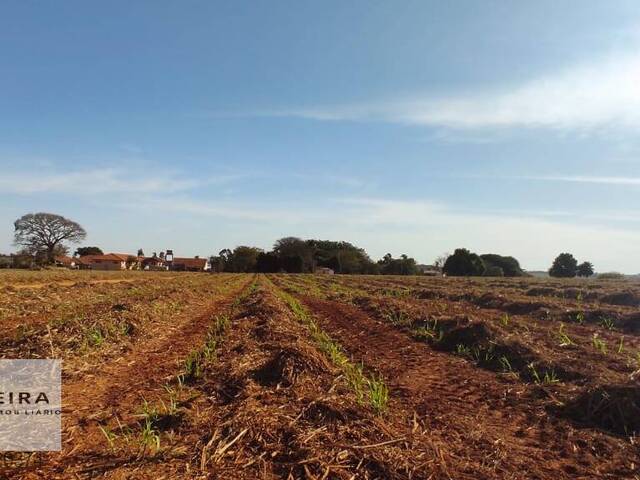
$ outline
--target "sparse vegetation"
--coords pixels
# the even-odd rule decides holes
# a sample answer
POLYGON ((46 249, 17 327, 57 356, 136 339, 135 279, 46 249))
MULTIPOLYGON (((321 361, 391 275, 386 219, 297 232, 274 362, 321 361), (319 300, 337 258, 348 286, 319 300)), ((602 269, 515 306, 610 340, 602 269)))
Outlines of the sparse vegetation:
POLYGON ((564 347, 574 345, 574 343, 569 336, 565 330, 565 326, 562 322, 560 325, 557 333, 558 343, 560 347, 564 347))
POLYGON ((344 352, 343 348, 318 326, 316 322, 296 299, 285 292, 279 291, 278 294, 289 307, 299 320, 307 326, 320 349, 331 359, 332 363, 341 369, 360 401, 364 401, 365 388, 371 405, 378 413, 382 413, 388 401, 388 390, 382 378, 373 376, 366 376, 362 365, 351 362, 344 352))
POLYGON ((544 385, 557 383, 559 380, 554 370, 553 369, 549 370, 545 370, 542 375, 538 371, 536 367, 533 363, 528 364, 528 368, 535 381, 536 384, 544 384, 544 385))
MULTIPOLYGON (((477 277, 464 279, 290 275, 178 275, 108 272, 9 272, 11 287, 0 301, 0 314, 10 333, 1 342, 6 355, 62 356, 73 404, 68 417, 72 425, 82 422, 92 444, 78 437, 71 440, 75 449, 60 461, 67 468, 105 468, 84 460, 99 454, 117 474, 137 473, 179 476, 187 467, 200 475, 218 469, 233 476, 243 464, 255 478, 265 469, 301 477, 283 453, 296 445, 305 446, 295 456, 319 479, 336 458, 332 444, 349 453, 340 470, 356 476, 369 455, 390 455, 416 471, 414 478, 429 478, 433 467, 415 457, 432 448, 435 437, 475 452, 473 445, 451 431, 451 424, 489 436, 498 426, 505 440, 515 443, 522 427, 535 438, 547 438, 560 427, 574 439, 629 456, 634 454, 618 433, 634 431, 633 382, 640 367, 640 346, 634 329, 636 284, 594 279, 576 288, 576 281, 477 277), (590 398, 601 400, 609 413, 600 417, 590 398), (89 377, 93 386, 91 401, 81 399, 89 377), (118 418, 106 410, 108 402, 118 402, 118 418), (501 413, 487 420, 477 412, 494 411, 501 413), (574 418, 588 419, 589 424, 576 426, 574 418), (512 419, 537 419, 517 426, 512 419), (422 418, 414 413, 425 409, 433 413, 422 418)), ((585 460, 580 448, 568 450, 562 461, 578 465, 585 460)), ((607 464, 599 457, 597 468, 628 472, 614 456, 607 464)), ((515 474, 523 463, 535 470, 535 464, 521 458, 516 465, 505 458, 503 468, 515 474)), ((391 477, 399 472, 393 461, 384 467, 391 477)), ((53 472, 45 455, 37 468, 53 472)), ((447 467, 459 474, 454 457, 447 457, 447 467)), ((468 464, 483 469, 480 461, 467 456, 468 464)))
POLYGON ((607 346, 606 342, 599 337, 598 333, 594 333, 592 337, 592 343, 595 349, 597 350, 604 355, 608 354, 607 353, 607 346))
POLYGON ((606 317, 602 317, 600 320, 599 324, 603 327, 609 330, 613 330, 615 326, 615 322, 613 319, 606 317))

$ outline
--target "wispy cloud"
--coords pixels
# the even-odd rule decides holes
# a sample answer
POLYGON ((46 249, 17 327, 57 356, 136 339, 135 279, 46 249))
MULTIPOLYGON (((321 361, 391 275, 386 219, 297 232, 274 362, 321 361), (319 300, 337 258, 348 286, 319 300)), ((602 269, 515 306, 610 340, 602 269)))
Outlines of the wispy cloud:
POLYGON ((580 183, 614 185, 621 185, 640 186, 640 177, 624 177, 602 176, 561 175, 544 175, 542 176, 530 176, 512 177, 517 179, 559 182, 580 183))
POLYGON ((629 272, 640 270, 640 263, 631 264, 624 258, 633 258, 634 244, 640 241, 640 232, 627 223, 620 228, 604 227, 600 221, 607 218, 587 218, 573 217, 569 222, 564 212, 559 212, 558 219, 546 212, 485 212, 457 209, 423 200, 398 200, 363 198, 339 200, 346 206, 345 218, 349 218, 349 226, 339 226, 341 232, 348 228, 355 232, 372 230, 377 233, 367 239, 368 247, 379 252, 384 248, 393 249, 394 253, 406 253, 428 261, 442 251, 449 251, 457 247, 467 247, 482 253, 494 252, 513 255, 523 261, 526 268, 534 269, 547 268, 553 258, 561 251, 572 251, 579 259, 590 259, 600 270, 613 269, 629 272))
MULTIPOLYGON (((281 178, 292 178, 310 182, 322 184, 330 186, 346 187, 355 189, 359 189, 369 185, 362 179, 347 175, 316 174, 304 173, 293 173, 289 174, 285 173, 276 175, 281 178)), ((275 175, 271 175, 272 177, 276 177, 275 175)))
POLYGON ((261 203, 242 204, 238 202, 223 201, 215 199, 196 199, 183 196, 162 196, 152 195, 139 197, 132 200, 116 201, 108 205, 128 210, 161 211, 168 215, 172 213, 207 218, 218 218, 243 222, 249 221, 254 222, 300 222, 310 217, 299 210, 284 207, 266 206, 261 203))
POLYGON ((0 179, 0 193, 24 195, 42 193, 81 195, 116 193, 147 194, 153 193, 169 194, 205 188, 212 186, 233 185, 238 186, 240 180, 276 184, 291 182, 305 182, 312 186, 317 185, 340 188, 361 189, 371 185, 361 179, 348 175, 287 172, 274 173, 265 171, 233 172, 210 174, 202 171, 188 172, 156 166, 145 169, 139 166, 129 168, 119 167, 103 167, 97 166, 80 170, 65 170, 55 167, 54 162, 40 166, 36 175, 33 168, 16 171, 4 171, 0 179))
MULTIPOLYGON (((264 198, 238 197, 234 199, 209 197, 216 191, 200 192, 205 198, 191 192, 159 193, 148 187, 148 192, 135 195, 105 195, 92 200, 92 205, 103 210, 119 209, 118 224, 129 221, 134 225, 140 224, 142 216, 138 212, 162 212, 161 228, 174 224, 173 229, 158 236, 157 221, 150 224, 149 241, 161 238, 166 242, 193 248, 191 238, 218 239, 219 248, 236 244, 257 244, 265 247, 278 237, 291 234, 305 237, 349 240, 365 248, 376 259, 389 251, 395 255, 405 253, 427 263, 444 251, 450 251, 457 247, 467 247, 482 253, 497 253, 513 255, 521 260, 525 268, 535 269, 546 268, 560 251, 571 251, 577 258, 593 261, 599 270, 615 269, 631 273, 640 271, 640 263, 628 260, 636 258, 634 250, 640 241, 639 211, 614 212, 616 224, 607 211, 591 212, 581 215, 566 211, 494 211, 458 207, 426 199, 402 200, 376 197, 324 198, 313 201, 278 202, 264 198)), ((93 214, 85 223, 88 230, 100 232, 106 237, 118 231, 93 214)))
POLYGON ((95 168, 90 170, 66 171, 18 172, 6 172, 0 178, 0 192, 11 194, 56 193, 73 194, 140 193, 174 193, 214 184, 225 183, 237 179, 240 175, 224 175, 207 177, 200 175, 190 178, 177 172, 167 171, 161 173, 136 170, 127 170, 120 168, 95 168))
POLYGON ((371 120, 462 129, 508 127, 544 127, 560 129, 588 129, 596 127, 640 127, 640 55, 619 54, 592 62, 574 66, 536 78, 522 84, 505 86, 489 90, 465 92, 434 96, 429 94, 410 95, 402 99, 376 100, 367 103, 285 109, 257 113, 262 115, 289 116, 328 121, 352 121, 371 120))

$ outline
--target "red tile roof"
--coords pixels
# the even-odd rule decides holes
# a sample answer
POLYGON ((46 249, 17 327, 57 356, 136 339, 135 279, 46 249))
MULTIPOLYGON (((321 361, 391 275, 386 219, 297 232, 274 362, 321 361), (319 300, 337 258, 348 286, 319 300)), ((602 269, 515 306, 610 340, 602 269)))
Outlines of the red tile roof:
POLYGON ((202 258, 186 258, 174 257, 173 261, 173 265, 183 265, 187 268, 196 268, 203 269, 206 265, 208 259, 202 258))
POLYGON ((56 256, 55 259, 55 261, 64 265, 71 265, 75 260, 74 258, 67 256, 56 256))
POLYGON ((152 264, 161 265, 164 263, 164 259, 162 259, 159 257, 138 257, 138 260, 142 262, 144 264, 152 264))
POLYGON ((128 254, 114 253, 110 253, 105 256, 110 256, 113 258, 117 258, 121 260, 122 261, 126 261, 131 257, 136 258, 136 256, 134 255, 128 254))
POLYGON ((83 256, 78 259, 79 263, 86 265, 102 262, 125 262, 132 255, 122 254, 109 253, 102 255, 89 255, 83 256))

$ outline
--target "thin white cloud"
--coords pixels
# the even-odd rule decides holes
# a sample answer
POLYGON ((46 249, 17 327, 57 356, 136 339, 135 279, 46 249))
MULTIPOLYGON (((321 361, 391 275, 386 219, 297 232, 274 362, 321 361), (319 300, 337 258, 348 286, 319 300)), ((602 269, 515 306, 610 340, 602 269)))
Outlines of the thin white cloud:
MULTIPOLYGON (((33 169, 14 171, 5 171, 0 178, 0 194, 9 194, 26 195, 44 193, 76 195, 96 195, 114 193, 141 194, 170 194, 195 190, 213 186, 231 185, 239 186, 239 180, 249 180, 265 182, 303 181, 324 186, 332 186, 340 188, 361 189, 369 185, 361 179, 346 175, 321 174, 286 172, 278 174, 267 172, 222 173, 211 175, 199 171, 185 172, 157 167, 142 168, 138 165, 129 169, 122 167, 96 167, 80 170, 62 170, 51 163, 41 167, 36 174, 33 169)), ((233 189, 222 190, 218 188, 217 192, 234 193, 233 189)))
POLYGON ((562 218, 545 217, 532 212, 515 213, 475 212, 454 210, 446 206, 418 200, 412 201, 402 201, 381 199, 348 199, 340 201, 351 208, 348 213, 349 225, 340 227, 343 236, 352 230, 354 236, 363 231, 376 233, 363 238, 363 245, 375 253, 387 249, 395 254, 406 253, 428 262, 442 251, 450 251, 457 247, 467 247, 480 253, 498 253, 512 255, 521 260, 526 269, 547 269, 553 258, 562 251, 571 251, 579 259, 593 261, 600 271, 618 270, 630 273, 640 272, 640 262, 628 261, 634 258, 636 246, 640 241, 640 233, 637 229, 604 227, 591 219, 583 219, 579 223, 569 222, 562 218))
POLYGON ((315 183, 341 187, 346 187, 354 189, 359 189, 369 185, 362 179, 346 175, 317 174, 307 173, 293 173, 289 174, 285 173, 281 175, 272 175, 272 177, 281 177, 279 178, 287 177, 315 183))
POLYGON ((172 214, 185 214, 193 216, 216 218, 239 221, 266 222, 278 221, 283 222, 300 222, 305 218, 303 213, 293 209, 269 206, 268 208, 261 204, 253 204, 243 205, 214 199, 208 200, 198 200, 186 197, 166 196, 154 196, 137 197, 133 201, 129 200, 113 203, 109 205, 129 210, 156 211, 162 211, 168 216, 172 214))
MULTIPOLYGON (((267 246, 277 238, 290 234, 310 238, 344 239, 363 247, 376 259, 389 252, 395 255, 405 253, 423 262, 429 262, 441 252, 464 246, 480 253, 498 253, 512 255, 519 259, 526 269, 547 269, 553 258, 562 251, 571 251, 578 259, 593 261, 599 271, 618 270, 630 273, 640 273, 640 261, 635 252, 640 241, 639 211, 614 212, 620 222, 613 228, 607 211, 600 211, 593 215, 573 215, 569 212, 493 211, 453 208, 449 205, 422 200, 401 201, 383 198, 349 198, 318 200, 311 202, 278 203, 264 199, 225 200, 196 198, 186 192, 169 195, 152 192, 138 195, 104 196, 92 200, 92 210, 109 211, 118 208, 116 229, 114 217, 97 217, 93 214, 82 222, 90 232, 99 232, 96 243, 122 242, 122 224, 140 225, 147 221, 147 217, 139 212, 161 212, 162 222, 149 221, 144 229, 130 228, 136 245, 156 244, 159 238, 186 251, 207 251, 213 242, 220 247, 237 244, 255 244, 267 246), (161 232, 167 225, 173 225, 170 234, 161 232)), ((7 221, 4 237, 0 234, 0 241, 11 236, 10 225, 7 221)), ((20 212, 12 211, 5 215, 15 218, 20 212)))
POLYGON ((173 171, 155 172, 147 172, 139 170, 127 170, 120 168, 96 168, 89 170, 70 171, 6 172, 0 178, 0 193, 25 195, 40 193, 54 193, 87 195, 92 194, 123 193, 172 193, 190 190, 200 187, 232 181, 241 176, 235 175, 225 175, 202 178, 201 174, 195 175, 191 178, 173 171))
POLYGON ((420 200, 399 201, 381 198, 351 198, 329 199, 324 202, 310 204, 280 205, 268 202, 250 202, 238 203, 167 197, 139 199, 135 202, 117 205, 124 209, 162 210, 168 216, 186 214, 193 219, 200 217, 221 220, 201 223, 219 226, 224 222, 226 232, 240 230, 252 233, 243 238, 242 243, 256 242, 253 235, 280 237, 291 234, 313 238, 345 239, 365 248, 376 259, 388 251, 395 255, 406 253, 423 262, 428 262, 443 251, 451 251, 458 247, 467 247, 480 253, 498 253, 512 255, 520 259, 526 269, 546 269, 560 251, 571 251, 579 259, 593 261, 599 270, 617 270, 633 273, 640 271, 640 263, 629 262, 629 258, 635 258, 635 247, 640 241, 640 233, 629 221, 638 212, 628 212, 619 228, 603 225, 602 220, 610 220, 606 212, 599 212, 600 216, 582 216, 563 211, 479 211, 453 208, 444 204, 420 200))
POLYGON ((557 72, 536 78, 519 85, 505 86, 488 91, 476 91, 440 96, 426 94, 412 95, 404 99, 373 101, 363 104, 353 104, 276 110, 257 114, 280 116, 291 116, 328 121, 351 121, 372 120, 461 129, 527 127, 545 127, 559 129, 590 129, 596 127, 621 127, 640 128, 640 55, 620 54, 586 64, 573 66, 557 72))
POLYGON ((624 177, 602 176, 591 176, 569 175, 551 175, 549 176, 530 176, 514 177, 525 180, 534 180, 560 182, 597 184, 612 185, 621 185, 640 186, 640 177, 624 177))

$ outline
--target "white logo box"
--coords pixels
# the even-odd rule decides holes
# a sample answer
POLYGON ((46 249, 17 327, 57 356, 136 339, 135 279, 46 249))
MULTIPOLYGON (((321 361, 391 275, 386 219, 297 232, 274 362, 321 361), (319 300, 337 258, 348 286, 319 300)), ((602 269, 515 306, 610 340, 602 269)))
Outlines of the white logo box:
POLYGON ((0 360, 0 451, 29 451, 61 451, 61 360, 37 359, 32 360, 18 359, 0 360))

